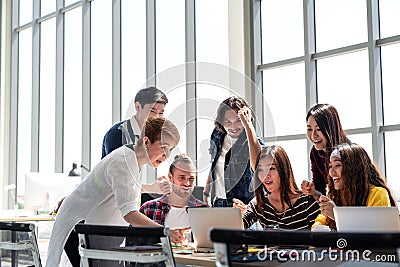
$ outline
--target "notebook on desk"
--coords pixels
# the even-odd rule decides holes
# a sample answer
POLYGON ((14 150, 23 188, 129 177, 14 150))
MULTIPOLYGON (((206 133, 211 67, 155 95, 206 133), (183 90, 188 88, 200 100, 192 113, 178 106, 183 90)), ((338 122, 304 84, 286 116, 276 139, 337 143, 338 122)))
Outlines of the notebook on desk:
POLYGON ((230 207, 226 208, 218 207, 211 208, 203 207, 198 208, 188 208, 188 213, 193 236, 194 242, 194 246, 195 250, 200 251, 211 251, 213 248, 213 244, 209 237, 209 231, 211 227, 220 227, 230 229, 243 229, 243 223, 241 214, 240 209, 230 207))
POLYGON ((334 213, 337 230, 339 232, 379 232, 396 231, 400 231, 400 224, 399 211, 397 207, 334 207, 333 211, 334 213))

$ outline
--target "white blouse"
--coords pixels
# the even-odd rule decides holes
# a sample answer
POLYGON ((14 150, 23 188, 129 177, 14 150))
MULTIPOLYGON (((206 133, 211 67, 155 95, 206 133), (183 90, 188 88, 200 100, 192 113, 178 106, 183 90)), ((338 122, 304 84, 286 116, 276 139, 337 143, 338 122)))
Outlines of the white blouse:
POLYGON ((100 161, 71 194, 65 199, 58 212, 51 236, 50 240, 46 265, 48 267, 58 266, 65 243, 70 233, 76 224, 82 220, 86 220, 86 223, 111 225, 128 225, 128 223, 122 218, 130 212, 139 209, 139 200, 142 182, 139 168, 135 152, 126 146, 123 146, 115 150, 100 161))

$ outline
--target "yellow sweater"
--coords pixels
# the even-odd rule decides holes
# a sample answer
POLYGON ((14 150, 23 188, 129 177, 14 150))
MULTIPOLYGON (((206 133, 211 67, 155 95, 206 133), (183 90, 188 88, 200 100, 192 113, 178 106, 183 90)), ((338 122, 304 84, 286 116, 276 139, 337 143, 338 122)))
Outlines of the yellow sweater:
MULTIPOLYGON (((366 206, 391 206, 390 202, 389 195, 386 189, 382 187, 370 186, 370 189, 366 204, 366 206)), ((328 225, 327 220, 328 217, 324 215, 320 214, 319 214, 315 220, 315 222, 312 227, 312 229, 313 229, 315 225, 328 225)))

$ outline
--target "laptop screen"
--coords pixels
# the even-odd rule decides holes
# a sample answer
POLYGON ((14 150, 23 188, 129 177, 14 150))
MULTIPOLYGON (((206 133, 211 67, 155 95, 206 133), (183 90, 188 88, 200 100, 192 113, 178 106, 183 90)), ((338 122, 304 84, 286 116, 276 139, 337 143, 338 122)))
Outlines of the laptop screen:
POLYGON ((194 242, 196 248, 213 248, 212 242, 209 238, 209 232, 211 227, 218 227, 230 229, 243 229, 243 223, 240 210, 241 209, 229 207, 215 207, 211 208, 205 207, 201 207, 199 208, 188 208, 189 219, 191 225, 194 242))
POLYGON ((397 207, 335 207, 333 208, 337 230, 339 232, 379 232, 396 231, 400 231, 400 224, 399 211, 397 207))

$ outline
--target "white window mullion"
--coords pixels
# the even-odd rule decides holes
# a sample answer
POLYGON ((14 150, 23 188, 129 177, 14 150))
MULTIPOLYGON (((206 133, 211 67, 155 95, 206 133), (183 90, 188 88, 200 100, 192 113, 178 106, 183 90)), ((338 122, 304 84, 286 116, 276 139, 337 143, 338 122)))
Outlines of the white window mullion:
POLYGON ((121 113, 122 101, 121 97, 122 93, 121 86, 121 0, 113 0, 112 7, 112 69, 112 121, 116 122, 121 120, 121 113))
POLYGON ((185 57, 186 65, 185 63, 186 85, 186 121, 191 123, 187 123, 186 132, 186 146, 188 155, 197 163, 197 115, 196 86, 196 46, 195 39, 196 41, 195 24, 195 1, 191 0, 186 0, 185 3, 185 57))
POLYGON ((253 110, 255 114, 256 120, 255 128, 257 133, 261 136, 265 136, 264 129, 264 108, 262 78, 262 71, 258 69, 258 66, 262 65, 262 49, 261 22, 261 1, 251 1, 251 5, 250 9, 251 15, 249 20, 254 24, 249 26, 252 30, 250 35, 251 41, 251 48, 252 62, 253 68, 251 72, 251 78, 253 82, 252 91, 252 99, 253 110))
POLYGON ((378 165, 383 175, 386 176, 385 165, 384 136, 380 129, 383 124, 383 112, 381 72, 381 60, 380 47, 376 46, 376 40, 380 39, 379 24, 379 0, 372 0, 367 2, 368 39, 369 72, 371 102, 371 115, 372 135, 373 159, 378 165))
MULTIPOLYGON (((316 69, 317 71, 316 60, 312 60, 312 55, 316 53, 315 24, 315 0, 303 0, 303 9, 304 31, 304 50, 305 54, 304 58, 305 70, 305 81, 306 107, 305 114, 311 106, 318 102, 317 89, 317 76, 316 69)), ((311 162, 307 160, 308 164, 308 177, 312 177, 311 170, 311 162)), ((312 147, 311 143, 307 141, 307 148, 306 152, 308 158, 308 154, 312 147)))
POLYGON ((156 5, 155 0, 147 0, 146 3, 146 86, 156 86, 156 5))
MULTIPOLYGON (((82 141, 82 165, 86 166, 90 171, 91 167, 91 1, 84 1, 82 7, 82 76, 82 141)), ((86 176, 86 171, 82 168, 82 177, 86 176)))
POLYGON ((39 143, 40 107, 40 23, 37 22, 40 17, 40 0, 33 0, 33 12, 32 35, 32 100, 31 135, 31 171, 35 172, 39 172, 39 143))
MULTIPOLYGON (((9 184, 17 184, 17 150, 18 122, 18 74, 19 64, 18 66, 19 58, 19 33, 15 31, 19 24, 19 0, 13 0, 12 11, 12 26, 11 63, 11 92, 10 101, 11 99, 10 108, 10 152, 9 169, 10 173, 9 178, 9 184)), ((9 208, 11 208, 10 203, 9 204, 9 208)))
POLYGON ((64 60, 65 48, 64 44, 65 32, 65 16, 62 10, 64 6, 64 0, 57 0, 56 28, 56 67, 55 110, 55 163, 55 172, 63 172, 64 144, 64 60))

